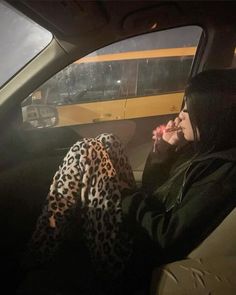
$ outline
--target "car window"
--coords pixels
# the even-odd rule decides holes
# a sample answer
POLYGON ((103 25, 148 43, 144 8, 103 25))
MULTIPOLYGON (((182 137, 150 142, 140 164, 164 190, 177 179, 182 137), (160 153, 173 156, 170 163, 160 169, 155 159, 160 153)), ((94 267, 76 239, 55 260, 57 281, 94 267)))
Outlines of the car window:
POLYGON ((1 40, 0 55, 0 62, 1 66, 0 77, 0 87, 22 68, 26 64, 44 48, 48 45, 52 38, 52 34, 29 19, 18 11, 13 8, 8 4, 4 1, 0 0, 0 36, 1 40))
POLYGON ((159 32, 155 32, 135 37, 110 45, 74 62, 47 81, 31 94, 22 104, 23 119, 26 127, 39 128, 53 126, 57 127, 91 123, 105 121, 119 120, 177 113, 180 109, 182 103, 183 91, 185 87, 202 30, 196 26, 189 26, 159 32))

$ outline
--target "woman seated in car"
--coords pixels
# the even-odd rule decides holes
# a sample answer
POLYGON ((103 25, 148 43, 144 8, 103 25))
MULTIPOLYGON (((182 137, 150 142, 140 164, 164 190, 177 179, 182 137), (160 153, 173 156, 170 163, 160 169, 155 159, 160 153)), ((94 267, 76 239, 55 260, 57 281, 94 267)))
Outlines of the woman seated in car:
POLYGON ((111 281, 110 288, 114 290, 113 282, 129 282, 130 287, 148 277, 153 267, 185 257, 191 251, 220 223, 235 206, 236 181, 236 70, 211 70, 199 74, 192 79, 186 88, 183 108, 176 119, 168 122, 166 128, 158 127, 153 133, 154 147, 148 156, 144 170, 142 188, 136 188, 132 171, 122 145, 114 135, 102 134, 95 138, 86 138, 76 143, 69 151, 53 180, 42 215, 38 219, 37 227, 30 243, 30 258, 32 263, 43 263, 52 257, 59 248, 60 243, 69 232, 71 221, 77 223, 90 255, 94 271, 100 280, 106 282, 111 281))

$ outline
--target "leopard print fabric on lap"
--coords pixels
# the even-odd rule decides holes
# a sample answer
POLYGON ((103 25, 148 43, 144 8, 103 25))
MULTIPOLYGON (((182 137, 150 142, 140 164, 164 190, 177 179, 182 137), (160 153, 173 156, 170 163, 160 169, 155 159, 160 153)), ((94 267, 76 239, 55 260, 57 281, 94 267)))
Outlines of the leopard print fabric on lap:
POLYGON ((71 217, 79 214, 78 219, 95 269, 99 273, 118 275, 123 271, 125 263, 130 257, 132 250, 132 240, 121 231, 122 218, 121 201, 122 194, 126 189, 131 191, 135 189, 135 183, 133 174, 123 147, 118 138, 111 134, 102 134, 95 138, 86 138, 74 144, 67 154, 54 177, 42 214, 38 219, 37 226, 30 243, 30 250, 31 254, 38 262, 42 263, 46 260, 50 259, 58 248, 68 228, 71 217))

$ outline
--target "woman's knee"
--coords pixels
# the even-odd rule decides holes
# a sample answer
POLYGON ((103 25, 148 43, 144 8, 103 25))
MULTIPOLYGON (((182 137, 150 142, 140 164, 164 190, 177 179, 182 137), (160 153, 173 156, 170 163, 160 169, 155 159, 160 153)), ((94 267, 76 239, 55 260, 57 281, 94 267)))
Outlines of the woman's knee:
POLYGON ((115 135, 111 133, 104 133, 97 136, 96 139, 100 141, 104 147, 105 148, 119 148, 123 147, 121 141, 118 136, 115 135))

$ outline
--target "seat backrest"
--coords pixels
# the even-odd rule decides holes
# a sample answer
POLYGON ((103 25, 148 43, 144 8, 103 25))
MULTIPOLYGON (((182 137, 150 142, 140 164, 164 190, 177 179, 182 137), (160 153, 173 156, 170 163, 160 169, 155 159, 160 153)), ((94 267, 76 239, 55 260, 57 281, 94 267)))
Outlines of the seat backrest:
POLYGON ((222 222, 201 244, 188 255, 189 258, 199 258, 223 256, 236 256, 236 207, 222 222))
POLYGON ((173 294, 179 295, 186 294, 209 294, 213 292, 215 294, 235 294, 236 282, 235 280, 236 274, 236 207, 210 235, 194 250, 188 255, 188 259, 176 261, 162 266, 154 270, 152 275, 150 295, 173 294))

